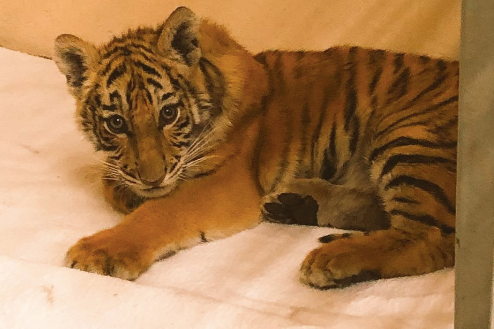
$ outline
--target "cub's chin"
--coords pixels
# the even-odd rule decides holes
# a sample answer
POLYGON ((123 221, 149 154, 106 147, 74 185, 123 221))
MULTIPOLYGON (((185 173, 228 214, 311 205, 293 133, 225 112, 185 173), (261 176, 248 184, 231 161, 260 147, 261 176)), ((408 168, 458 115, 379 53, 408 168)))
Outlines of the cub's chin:
POLYGON ((132 190, 138 195, 145 198, 157 198, 162 197, 170 193, 176 186, 176 184, 169 184, 171 185, 167 185, 156 187, 144 187, 138 186, 140 187, 134 186, 133 185, 132 190))

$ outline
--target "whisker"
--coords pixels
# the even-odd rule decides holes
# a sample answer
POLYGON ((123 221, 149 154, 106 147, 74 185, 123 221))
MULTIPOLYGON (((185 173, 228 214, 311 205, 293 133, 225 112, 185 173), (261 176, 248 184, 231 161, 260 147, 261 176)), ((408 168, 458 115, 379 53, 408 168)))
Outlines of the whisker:
POLYGON ((220 156, 216 155, 211 155, 209 156, 205 156, 189 162, 184 165, 185 168, 190 168, 188 167, 196 166, 202 162, 203 162, 210 159, 215 158, 220 158, 220 156))
POLYGON ((186 152, 183 156, 184 162, 188 162, 188 160, 192 159, 205 153, 209 151, 214 145, 212 136, 214 135, 212 130, 208 132, 208 133, 201 137, 196 139, 192 145, 188 148, 186 152))
POLYGON ((191 145, 190 144, 189 150, 192 149, 193 149, 203 140, 208 138, 213 134, 215 130, 210 126, 212 125, 206 125, 198 135, 191 145))

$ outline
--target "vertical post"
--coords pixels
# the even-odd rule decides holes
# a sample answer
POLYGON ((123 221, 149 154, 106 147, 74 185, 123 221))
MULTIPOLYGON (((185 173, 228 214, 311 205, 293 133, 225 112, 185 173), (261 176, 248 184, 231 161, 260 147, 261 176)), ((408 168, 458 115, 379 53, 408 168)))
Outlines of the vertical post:
POLYGON ((464 0, 462 10, 462 40, 460 59, 459 139, 458 144, 457 217, 456 264, 455 329, 487 329, 491 327, 492 292, 494 244, 494 24, 494 0, 464 0))

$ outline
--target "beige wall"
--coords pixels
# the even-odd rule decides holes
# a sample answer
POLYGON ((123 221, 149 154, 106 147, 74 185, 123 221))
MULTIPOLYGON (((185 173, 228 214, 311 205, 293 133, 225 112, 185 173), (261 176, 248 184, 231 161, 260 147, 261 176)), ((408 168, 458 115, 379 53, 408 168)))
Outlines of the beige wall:
POLYGON ((336 44, 352 44, 417 52, 450 57, 457 57, 459 46, 460 0, 248 0, 182 0, 133 0, 0 0, 0 46, 44 56, 50 56, 54 38, 60 33, 72 33, 94 42, 100 42, 131 27, 139 25, 154 25, 165 19, 173 9, 180 5, 186 5, 199 14, 227 26, 236 38, 249 49, 255 52, 269 48, 323 49, 336 44))

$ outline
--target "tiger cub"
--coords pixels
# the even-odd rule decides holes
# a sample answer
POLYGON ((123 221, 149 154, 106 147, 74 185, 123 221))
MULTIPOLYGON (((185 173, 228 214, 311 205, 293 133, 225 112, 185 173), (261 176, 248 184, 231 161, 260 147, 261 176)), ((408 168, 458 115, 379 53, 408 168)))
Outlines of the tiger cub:
POLYGON ((138 28, 97 47, 72 35, 61 35, 56 40, 54 58, 76 100, 78 122, 82 130, 95 147, 108 155, 103 177, 104 195, 114 207, 127 215, 114 227, 81 239, 66 254, 66 265, 77 269, 131 280, 135 279, 155 262, 184 248, 231 235, 253 227, 263 220, 289 224, 328 226, 355 231, 321 238, 322 245, 309 253, 301 265, 300 281, 316 288, 342 287, 360 281, 428 273, 454 264, 456 143, 457 137, 458 63, 429 57, 356 47, 334 47, 324 51, 267 51, 254 56, 231 38, 224 28, 199 18, 189 9, 180 6, 159 28, 138 28))

